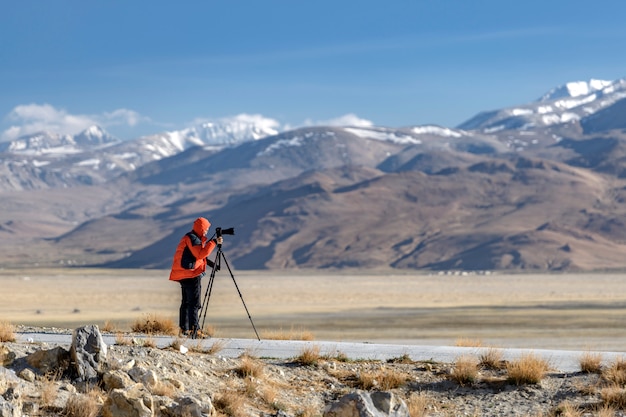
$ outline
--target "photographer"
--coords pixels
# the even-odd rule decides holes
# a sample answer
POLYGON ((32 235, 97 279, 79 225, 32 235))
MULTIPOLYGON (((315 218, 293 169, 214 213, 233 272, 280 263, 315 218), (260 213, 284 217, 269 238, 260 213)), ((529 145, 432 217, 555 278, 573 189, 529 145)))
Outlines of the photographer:
POLYGON ((222 235, 208 241, 206 236, 211 224, 206 218, 200 217, 194 221, 192 230, 182 237, 177 247, 173 260, 169 279, 180 283, 182 291, 182 300, 179 313, 179 326, 183 335, 198 337, 204 336, 199 328, 199 320, 198 313, 201 307, 201 279, 205 274, 208 261, 210 262, 207 258, 215 248, 223 243, 222 235))

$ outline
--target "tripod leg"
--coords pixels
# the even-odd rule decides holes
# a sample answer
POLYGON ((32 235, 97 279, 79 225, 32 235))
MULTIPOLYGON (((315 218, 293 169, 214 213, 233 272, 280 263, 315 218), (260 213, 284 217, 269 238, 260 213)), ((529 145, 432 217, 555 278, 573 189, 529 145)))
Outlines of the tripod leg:
POLYGON ((259 341, 261 340, 254 324, 251 316, 246 305, 241 292, 237 284, 234 276, 226 258, 224 253, 223 252, 219 253, 221 254, 222 258, 228 269, 231 277, 238 293, 247 314, 257 338, 259 341))
POLYGON ((194 329, 193 334, 194 339, 198 331, 204 329, 207 312, 213 285, 215 277, 215 272, 219 265, 219 257, 221 253, 221 248, 218 248, 218 251, 216 255, 215 261, 212 268, 204 298, 201 308, 199 318, 201 318, 201 325, 200 329, 194 329))

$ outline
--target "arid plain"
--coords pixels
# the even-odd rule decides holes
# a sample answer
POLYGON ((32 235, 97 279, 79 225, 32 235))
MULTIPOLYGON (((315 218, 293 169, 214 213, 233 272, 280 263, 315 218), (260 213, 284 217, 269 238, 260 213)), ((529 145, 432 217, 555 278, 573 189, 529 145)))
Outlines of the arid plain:
MULTIPOLYGON (((489 274, 435 274, 395 271, 340 272, 336 271, 234 271, 235 283, 226 269, 217 273, 207 308, 206 323, 215 329, 217 338, 254 338, 255 334, 245 309, 244 301, 261 338, 284 334, 309 333, 317 340, 436 345, 453 345, 461 343, 481 343, 485 346, 587 350, 626 351, 626 273, 534 274, 493 273, 489 274)), ((0 269, 1 288, 0 319, 14 324, 61 327, 109 323, 121 330, 129 330, 132 323, 150 314, 177 321, 180 293, 179 284, 168 281, 168 270, 57 269, 0 269)), ((203 281, 203 299, 206 295, 207 276, 203 281)))

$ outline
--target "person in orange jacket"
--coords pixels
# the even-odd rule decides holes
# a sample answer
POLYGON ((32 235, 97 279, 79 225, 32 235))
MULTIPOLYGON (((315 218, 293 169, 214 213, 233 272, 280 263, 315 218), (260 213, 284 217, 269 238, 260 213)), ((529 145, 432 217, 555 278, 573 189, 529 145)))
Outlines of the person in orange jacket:
POLYGON ((200 333, 198 313, 201 307, 201 279, 206 273, 208 257, 218 244, 223 244, 222 236, 209 240, 206 236, 211 224, 206 218, 200 217, 194 221, 192 230, 182 237, 178 245, 173 260, 169 280, 180 282, 182 293, 182 300, 179 313, 179 327, 184 335, 196 335, 200 333))

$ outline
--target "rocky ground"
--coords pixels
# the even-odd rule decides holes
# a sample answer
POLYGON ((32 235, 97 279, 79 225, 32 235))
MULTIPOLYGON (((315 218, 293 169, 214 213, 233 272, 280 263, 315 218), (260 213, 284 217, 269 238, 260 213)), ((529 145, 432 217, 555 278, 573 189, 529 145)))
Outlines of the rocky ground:
POLYGON ((594 372, 561 373, 548 370, 538 383, 512 380, 506 363, 499 361, 496 350, 491 357, 460 359, 455 363, 438 363, 430 361, 414 361, 406 355, 387 361, 351 361, 339 353, 332 357, 320 357, 314 347, 289 360, 255 356, 254 352, 247 352, 236 359, 220 355, 220 342, 218 338, 209 348, 201 347, 195 340, 179 339, 166 348, 157 348, 147 339, 127 334, 117 336, 115 345, 108 346, 106 358, 102 363, 97 383, 80 381, 59 363, 33 366, 32 356, 41 351, 51 352, 56 346, 33 343, 4 342, 0 345, 0 416, 19 416, 174 415, 189 416, 214 414, 233 417, 273 415, 301 417, 330 416, 329 408, 348 393, 388 391, 394 399, 403 400, 411 417, 436 416, 625 416, 626 397, 622 367, 616 364, 594 372))

